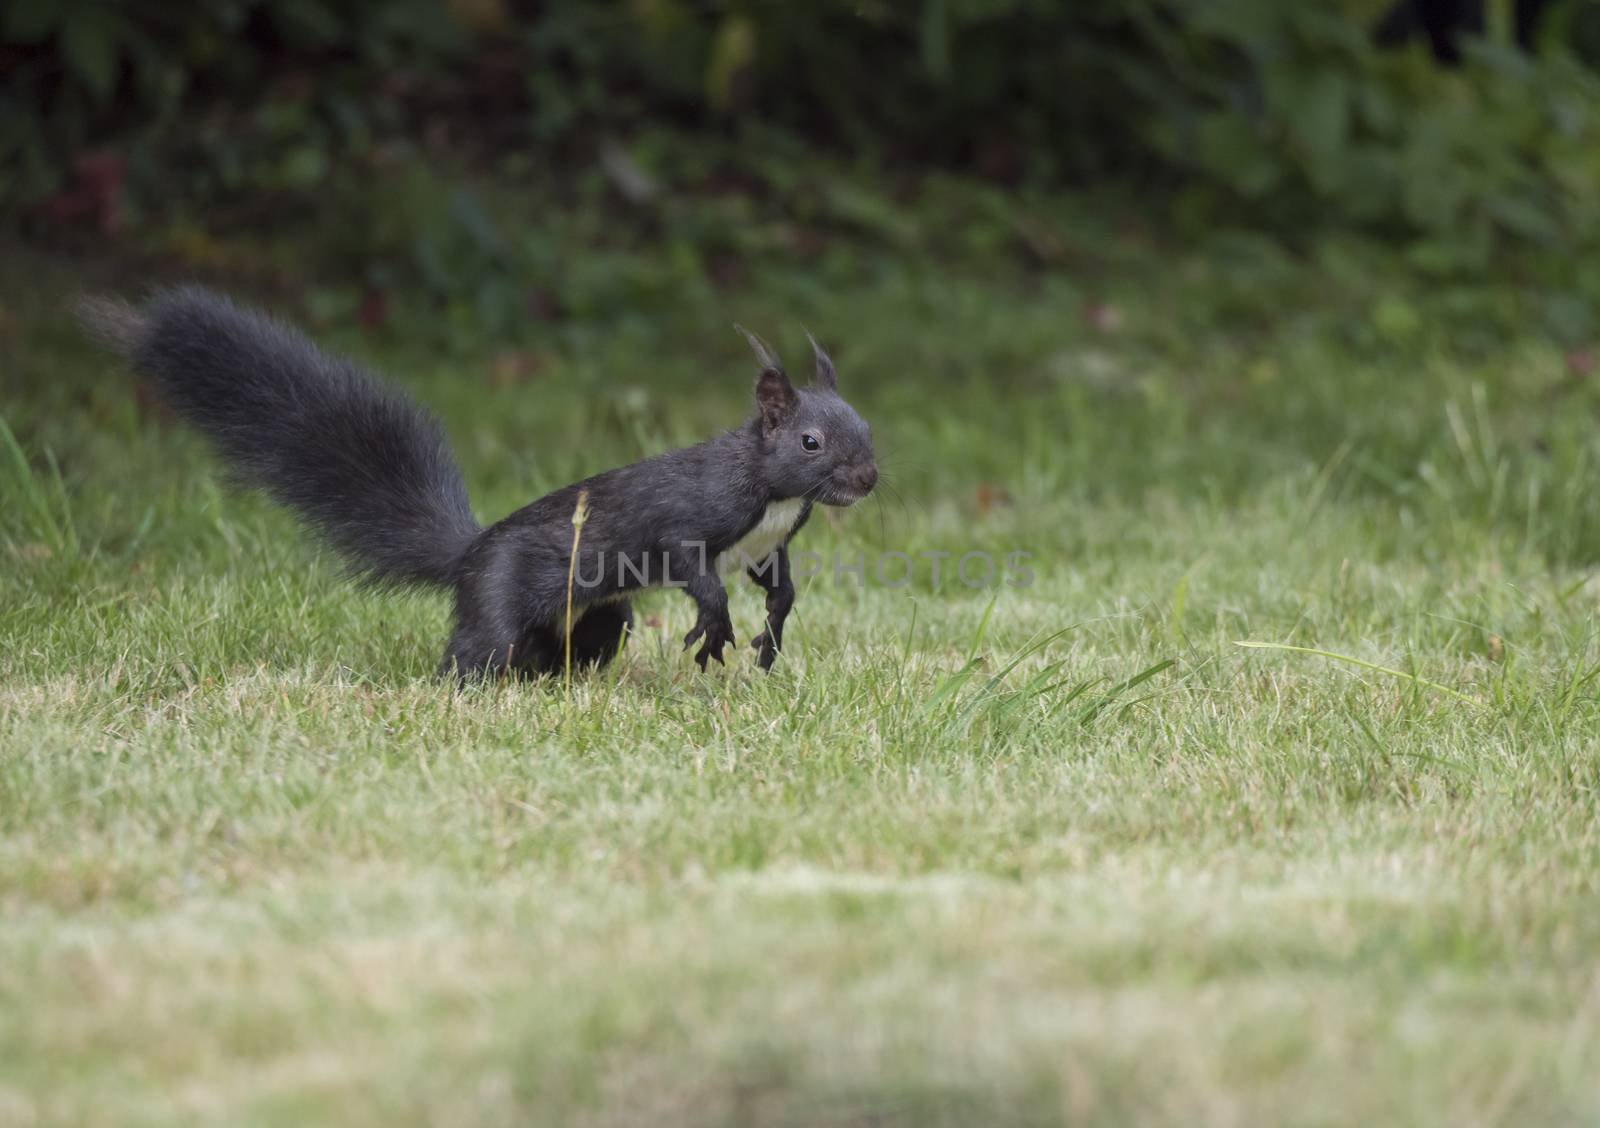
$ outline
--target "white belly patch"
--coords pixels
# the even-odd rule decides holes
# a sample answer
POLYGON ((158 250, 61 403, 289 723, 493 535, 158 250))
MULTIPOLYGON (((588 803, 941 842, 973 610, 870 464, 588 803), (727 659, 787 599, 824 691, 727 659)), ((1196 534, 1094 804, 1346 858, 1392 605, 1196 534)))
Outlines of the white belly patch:
POLYGON ((787 539, 797 520, 804 505, 803 499, 795 498, 771 502, 760 519, 738 543, 717 557, 714 565, 719 575, 727 575, 753 565, 759 566, 787 539))

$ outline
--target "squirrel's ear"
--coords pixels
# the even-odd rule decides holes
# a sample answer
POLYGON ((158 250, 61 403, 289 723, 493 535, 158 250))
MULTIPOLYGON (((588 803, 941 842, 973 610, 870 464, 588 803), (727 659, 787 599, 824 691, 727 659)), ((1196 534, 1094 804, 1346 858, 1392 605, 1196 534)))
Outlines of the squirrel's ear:
POLYGON ((789 380, 776 353, 760 338, 736 324, 735 328, 746 338, 761 364, 762 369, 755 386, 755 396, 763 430, 769 432, 781 426, 790 416, 798 404, 798 395, 789 380))
POLYGON ((816 364, 814 382, 818 386, 830 391, 837 391, 837 379, 835 367, 831 359, 811 334, 807 331, 807 338, 813 349, 816 364))
POLYGON ((758 377, 755 387, 755 396, 763 431, 770 432, 776 430, 790 418, 798 405, 798 395, 787 377, 780 368, 764 367, 758 377))

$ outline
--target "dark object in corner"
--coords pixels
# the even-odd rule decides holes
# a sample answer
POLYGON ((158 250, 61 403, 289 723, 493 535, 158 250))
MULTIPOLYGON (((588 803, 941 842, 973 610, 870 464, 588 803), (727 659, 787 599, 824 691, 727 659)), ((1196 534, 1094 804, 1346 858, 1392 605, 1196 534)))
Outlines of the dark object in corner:
MULTIPOLYGON (((1460 60, 1459 38, 1463 35, 1482 35, 1486 26, 1484 0, 1399 0, 1374 28, 1374 42, 1383 47, 1400 46, 1420 34, 1426 34, 1435 59, 1447 65, 1456 65, 1460 60)), ((1532 50, 1535 27, 1549 0, 1515 0, 1513 20, 1515 41, 1522 50, 1532 50)))

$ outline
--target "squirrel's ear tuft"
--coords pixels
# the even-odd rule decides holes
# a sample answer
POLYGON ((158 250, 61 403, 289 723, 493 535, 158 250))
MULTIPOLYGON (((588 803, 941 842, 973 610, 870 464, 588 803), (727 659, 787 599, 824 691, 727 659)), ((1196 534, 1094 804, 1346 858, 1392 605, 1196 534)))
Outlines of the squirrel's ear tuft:
POLYGON ((837 379, 835 367, 831 359, 818 343, 813 335, 808 331, 806 335, 813 349, 815 360, 815 374, 814 381, 816 385, 830 391, 837 391, 837 379))
POLYGON ((741 325, 735 324, 734 328, 742 335, 755 353, 763 369, 771 369, 783 373, 783 366, 775 351, 763 340, 747 330, 741 325))

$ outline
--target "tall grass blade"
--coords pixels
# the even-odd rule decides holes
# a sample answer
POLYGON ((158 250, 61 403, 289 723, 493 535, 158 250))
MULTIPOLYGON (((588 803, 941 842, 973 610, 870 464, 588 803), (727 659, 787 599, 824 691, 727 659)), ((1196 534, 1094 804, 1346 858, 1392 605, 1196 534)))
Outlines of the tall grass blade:
POLYGON ((1352 656, 1315 648, 1278 643, 1248 640, 1235 640, 1234 645, 1244 648, 1268 650, 1306 654, 1344 663, 1400 679, 1481 707, 1485 704, 1478 699, 1460 691, 1397 669, 1376 664, 1352 656))

